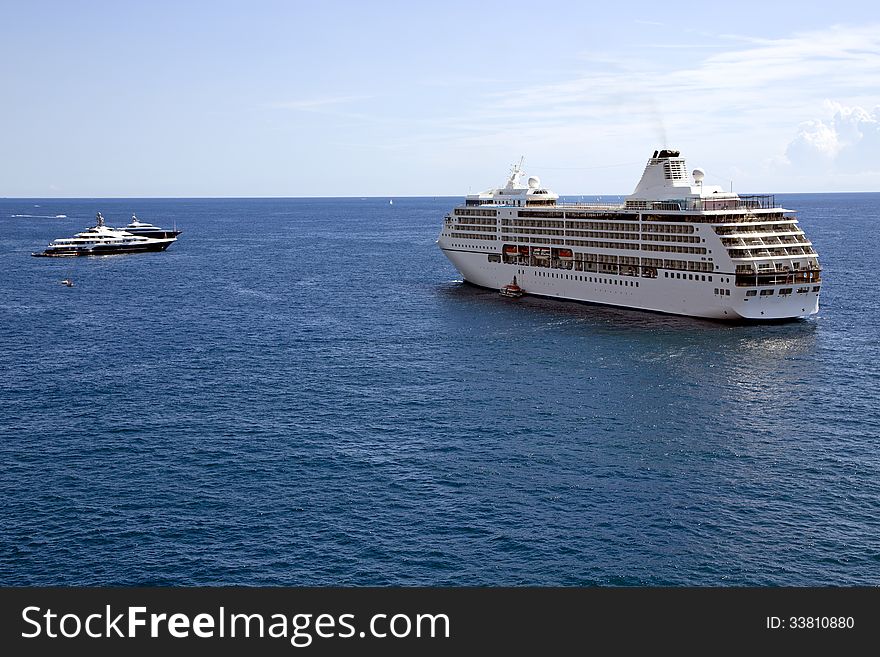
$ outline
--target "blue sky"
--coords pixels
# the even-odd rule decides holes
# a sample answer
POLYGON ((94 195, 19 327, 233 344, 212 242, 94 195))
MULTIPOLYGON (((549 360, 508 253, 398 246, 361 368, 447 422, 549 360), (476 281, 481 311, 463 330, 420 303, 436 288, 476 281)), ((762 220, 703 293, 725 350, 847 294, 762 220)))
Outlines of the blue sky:
POLYGON ((651 151, 664 146, 681 149, 691 167, 705 168, 707 182, 745 192, 880 191, 880 13, 867 3, 691 3, 479 2, 164 2, 0 2, 0 196, 345 196, 460 195, 502 183, 511 163, 524 156, 526 170, 561 194, 630 194, 651 151))

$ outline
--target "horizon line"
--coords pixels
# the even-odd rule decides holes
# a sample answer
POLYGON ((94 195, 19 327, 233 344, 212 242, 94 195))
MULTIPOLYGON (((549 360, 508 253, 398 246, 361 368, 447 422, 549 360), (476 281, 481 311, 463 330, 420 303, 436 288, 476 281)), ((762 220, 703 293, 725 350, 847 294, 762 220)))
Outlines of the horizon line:
MULTIPOLYGON (((309 196, 0 196, 0 201, 13 200, 159 200, 257 200, 268 199, 285 200, 332 199, 409 199, 432 198, 464 198, 467 194, 450 195, 446 194, 428 195, 381 195, 309 196)), ((850 194, 865 194, 880 193, 880 190, 852 190, 838 191, 812 191, 808 192, 790 191, 764 192, 735 192, 739 194, 786 195, 850 194)), ((597 194, 589 193, 567 194, 560 193, 559 198, 574 197, 618 197, 629 196, 632 192, 623 194, 597 194)))

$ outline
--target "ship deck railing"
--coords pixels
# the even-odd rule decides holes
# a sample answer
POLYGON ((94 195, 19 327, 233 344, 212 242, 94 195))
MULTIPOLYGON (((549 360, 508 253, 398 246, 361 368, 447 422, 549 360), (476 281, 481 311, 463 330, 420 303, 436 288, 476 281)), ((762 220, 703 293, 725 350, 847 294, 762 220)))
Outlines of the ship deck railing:
POLYGON ((554 207, 568 210, 569 209, 607 210, 625 210, 624 204, 620 203, 585 202, 559 202, 554 207))
POLYGON ((566 210, 586 209, 591 210, 661 211, 715 211, 738 210, 773 209, 777 208, 774 194, 755 194, 753 195, 741 195, 737 198, 724 198, 720 199, 706 198, 682 199, 659 201, 627 201, 623 203, 591 202, 558 202, 555 207, 566 210))
POLYGON ((688 206, 681 209, 692 210, 701 210, 705 211, 733 209, 773 209, 778 207, 775 201, 775 195, 769 194, 756 194, 752 195, 741 195, 736 199, 715 199, 709 198, 687 199, 684 204, 688 206))

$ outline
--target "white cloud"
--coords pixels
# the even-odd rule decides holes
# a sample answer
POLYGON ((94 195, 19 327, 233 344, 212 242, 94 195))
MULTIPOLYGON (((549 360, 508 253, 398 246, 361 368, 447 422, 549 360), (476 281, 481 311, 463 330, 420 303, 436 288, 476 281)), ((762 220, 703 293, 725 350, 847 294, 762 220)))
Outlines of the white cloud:
POLYGON ((829 120, 818 119, 802 123, 794 140, 787 146, 786 155, 789 163, 797 169, 802 170, 819 167, 828 172, 837 173, 860 173, 880 170, 877 155, 880 148, 880 106, 868 110, 858 106, 847 106, 827 100, 826 105, 832 115, 829 120))
MULTIPOLYGON (((799 189, 869 189, 878 183, 874 161, 880 146, 876 126, 879 115, 860 108, 874 106, 880 98, 880 25, 830 26, 825 29, 771 39, 717 34, 724 51, 694 51, 671 65, 651 44, 630 49, 626 55, 583 54, 578 72, 549 83, 490 92, 463 104, 459 116, 438 126, 433 138, 483 158, 499 153, 524 153, 534 162, 566 164, 573 169, 606 161, 615 162, 648 155, 654 147, 675 147, 708 171, 708 178, 726 187, 734 179, 739 189, 795 191, 799 189), (783 166, 793 129, 804 121, 797 145, 790 147, 793 162, 801 151, 841 175, 807 179, 795 166, 783 166), (842 103, 837 121, 814 121, 829 95, 842 103)), ((574 172, 559 172, 557 190, 597 189, 608 193, 626 190, 628 171, 593 171, 588 178, 574 172)))
POLYGON ((693 164, 705 168, 709 182, 755 191, 873 188, 879 183, 877 174, 859 178, 846 172, 867 171, 866 154, 878 137, 871 127, 880 117, 864 109, 880 102, 880 24, 852 26, 839 25, 777 38, 699 33, 678 43, 636 42, 624 49, 574 53, 568 70, 496 80, 488 77, 451 76, 419 80, 419 89, 392 107, 381 94, 362 104, 363 97, 320 95, 271 104, 274 108, 313 113, 336 119, 334 135, 340 126, 369 126, 345 137, 360 142, 362 152, 379 149, 435 165, 468 185, 498 163, 503 167, 524 153, 527 162, 554 168, 552 186, 559 192, 621 193, 630 191, 640 170, 601 164, 645 159, 656 147, 680 148, 693 164), (819 116, 828 96, 840 102, 840 120, 819 116), (832 170, 840 176, 821 176, 816 172, 832 170), (811 161, 809 169, 794 165, 811 161), (797 140, 791 139, 800 123, 797 140))
POLYGON ((821 160, 830 163, 837 155, 840 150, 840 143, 834 127, 826 124, 820 120, 808 121, 801 124, 798 135, 789 145, 786 151, 789 162, 807 162, 821 160))
POLYGON ((320 110, 327 107, 332 106, 349 103, 367 98, 366 96, 343 96, 329 97, 326 96, 322 97, 317 97, 284 101, 269 103, 267 106, 273 109, 284 109, 308 111, 320 110))
POLYGON ((880 77, 880 26, 860 27, 833 26, 821 31, 804 33, 781 39, 744 39, 720 53, 689 58, 684 66, 663 70, 649 60, 630 55, 630 60, 595 58, 585 62, 588 70, 576 78, 552 84, 527 87, 489 97, 489 115, 544 119, 548 116, 576 118, 591 115, 605 122, 604 112, 620 116, 622 110, 653 114, 652 104, 662 110, 669 128, 678 127, 684 131, 699 123, 716 133, 711 120, 721 118, 744 127, 754 123, 757 115, 780 126, 790 125, 792 110, 813 107, 833 90, 836 98, 855 93, 876 94, 880 77))

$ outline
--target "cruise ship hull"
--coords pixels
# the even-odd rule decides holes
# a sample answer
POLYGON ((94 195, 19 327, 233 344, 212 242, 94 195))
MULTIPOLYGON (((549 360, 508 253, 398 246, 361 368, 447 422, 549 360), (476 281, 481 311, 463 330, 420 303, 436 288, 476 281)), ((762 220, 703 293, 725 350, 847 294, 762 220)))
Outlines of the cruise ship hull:
POLYGON ((792 320, 806 317, 818 311, 818 292, 794 293, 781 296, 776 289, 774 295, 746 297, 745 292, 730 285, 721 288, 717 282, 724 274, 713 274, 714 282, 676 279, 639 277, 533 266, 489 261, 486 252, 475 252, 440 247, 467 283, 496 290, 511 282, 515 276, 519 286, 528 294, 545 297, 726 321, 769 321, 792 320), (715 291, 719 289, 730 289, 730 295, 720 295, 715 291))

